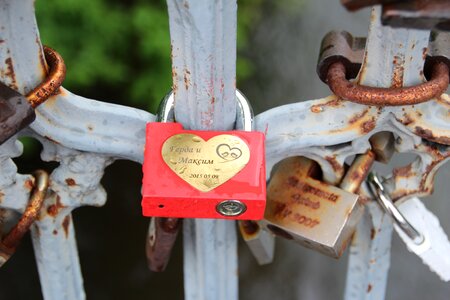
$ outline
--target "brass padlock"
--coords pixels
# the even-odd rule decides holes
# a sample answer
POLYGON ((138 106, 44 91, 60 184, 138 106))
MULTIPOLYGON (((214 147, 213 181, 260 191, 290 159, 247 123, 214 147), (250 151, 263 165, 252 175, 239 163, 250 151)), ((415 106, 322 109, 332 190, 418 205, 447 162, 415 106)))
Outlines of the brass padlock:
POLYGON ((267 193, 267 206, 263 223, 267 229, 280 236, 296 241, 304 246, 318 251, 329 256, 336 258, 340 257, 344 251, 362 215, 364 206, 358 200, 359 196, 355 192, 359 189, 375 159, 375 152, 369 151, 365 154, 357 156, 355 160, 338 187, 320 181, 320 168, 315 162, 303 157, 294 157, 283 160, 276 169, 269 183, 267 193))

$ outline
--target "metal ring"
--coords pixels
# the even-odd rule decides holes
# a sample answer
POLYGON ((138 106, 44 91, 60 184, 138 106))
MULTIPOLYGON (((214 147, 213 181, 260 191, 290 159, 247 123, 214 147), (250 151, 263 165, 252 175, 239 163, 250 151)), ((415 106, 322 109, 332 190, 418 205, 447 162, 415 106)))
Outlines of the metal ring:
POLYGON ((411 225, 405 218, 395 205, 392 200, 389 196, 379 178, 376 173, 369 173, 368 180, 369 186, 372 192, 376 198, 378 202, 387 214, 393 219, 395 223, 416 245, 421 245, 424 241, 424 236, 411 225))
POLYGON ((48 75, 40 84, 27 94, 26 98, 30 103, 33 108, 35 108, 44 102, 50 97, 56 93, 61 86, 65 78, 66 72, 66 67, 63 59, 60 54, 53 49, 47 46, 43 46, 44 53, 46 61, 49 67, 48 75))
POLYGON ((337 61, 329 67, 327 73, 327 83, 334 94, 345 100, 347 100, 361 104, 367 105, 384 106, 392 106, 411 105, 425 102, 442 95, 446 90, 449 84, 449 68, 445 63, 439 62, 433 65, 430 81, 417 85, 409 87, 391 88, 370 87, 356 84, 346 79, 346 69, 343 63, 337 61))
MULTIPOLYGON (((253 120, 254 116, 252 108, 248 100, 240 91, 236 89, 236 93, 237 107, 235 129, 247 131, 253 131, 253 120)), ((169 122, 175 120, 174 113, 175 101, 173 91, 170 91, 161 101, 158 110, 156 121, 159 122, 169 122)))
POLYGON ((30 228, 37 218, 44 201, 49 184, 49 176, 47 172, 43 170, 36 170, 33 174, 35 178, 35 186, 30 197, 28 204, 24 212, 19 221, 1 241, 1 245, 12 250, 16 248, 25 234, 30 228))

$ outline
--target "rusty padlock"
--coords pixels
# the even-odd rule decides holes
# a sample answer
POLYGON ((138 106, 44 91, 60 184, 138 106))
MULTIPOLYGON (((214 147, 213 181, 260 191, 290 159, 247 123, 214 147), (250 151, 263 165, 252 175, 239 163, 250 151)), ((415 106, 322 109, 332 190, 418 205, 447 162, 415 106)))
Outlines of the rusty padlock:
POLYGON ((30 124, 35 120, 35 108, 46 100, 58 90, 64 80, 66 70, 64 62, 61 56, 53 49, 44 46, 44 52, 46 60, 49 66, 49 72, 47 78, 28 94, 24 96, 8 86, 0 82, 0 145, 24 128, 30 124))
POLYGON ((357 156, 344 177, 339 188, 323 182, 318 179, 319 167, 315 162, 303 157, 293 157, 285 160, 280 163, 270 181, 268 188, 268 202, 264 221, 267 228, 275 234, 294 241, 332 257, 337 258, 342 255, 362 215, 364 206, 358 200, 359 196, 355 193, 363 182, 375 159, 375 152, 369 151, 365 154, 357 156))
POLYGON ((0 267, 7 262, 9 258, 13 255, 23 237, 29 230, 32 224, 34 223, 38 216, 46 195, 49 183, 49 178, 48 173, 42 170, 36 170, 33 174, 35 178, 35 186, 33 190, 28 204, 23 214, 16 225, 5 235, 2 238, 0 242, 0 267))
MULTIPOLYGON (((207 131, 185 130, 180 123, 166 122, 155 122, 147 124, 147 139, 144 156, 143 170, 142 207, 144 216, 159 217, 190 218, 217 218, 251 220, 257 220, 263 218, 266 199, 265 163, 264 144, 264 133, 252 131, 253 114, 247 99, 237 90, 236 97, 238 105, 237 116, 237 123, 242 123, 244 130, 224 131, 207 131)), ((160 114, 169 115, 173 108, 160 109, 160 114)), ((162 103, 174 103, 172 101, 162 103)))

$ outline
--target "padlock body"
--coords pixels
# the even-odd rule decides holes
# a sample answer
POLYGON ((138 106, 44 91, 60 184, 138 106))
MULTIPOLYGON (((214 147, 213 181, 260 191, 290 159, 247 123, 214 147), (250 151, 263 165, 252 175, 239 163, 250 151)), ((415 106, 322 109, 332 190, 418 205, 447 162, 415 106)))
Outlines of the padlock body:
POLYGON ((24 96, 4 84, 0 83, 0 145, 6 141, 35 120, 35 111, 31 105, 24 96))
POLYGON ((266 200, 265 165, 264 144, 264 135, 259 132, 233 131, 202 131, 184 130, 180 123, 155 123, 147 123, 146 142, 143 167, 142 206, 144 216, 187 218, 215 218, 253 220, 263 219, 266 200), (224 216, 218 212, 217 205, 228 200, 235 200, 244 204, 246 208, 241 214, 233 216, 224 216), (244 160, 245 164, 234 164, 240 160, 244 160), (218 150, 227 150, 221 154, 218 150))
POLYGON ((358 195, 347 192, 341 189, 305 175, 309 171, 304 169, 311 166, 307 159, 302 157, 293 157, 285 160, 279 164, 269 183, 267 193, 267 207, 263 223, 266 228, 276 234, 295 241, 306 247, 313 249, 329 256, 336 258, 340 257, 350 239, 363 212, 363 206, 358 203, 358 195))

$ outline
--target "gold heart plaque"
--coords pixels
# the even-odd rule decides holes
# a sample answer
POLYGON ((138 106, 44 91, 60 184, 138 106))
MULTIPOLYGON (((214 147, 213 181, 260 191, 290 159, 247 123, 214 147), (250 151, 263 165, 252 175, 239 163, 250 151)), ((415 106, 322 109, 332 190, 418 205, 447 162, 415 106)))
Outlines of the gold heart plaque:
POLYGON ((239 137, 232 135, 224 134, 213 137, 207 141, 194 134, 177 134, 172 136, 164 142, 162 149, 162 156, 166 164, 181 178, 195 188, 203 192, 207 192, 221 185, 233 177, 246 166, 250 158, 250 151, 248 145, 239 137))

